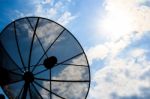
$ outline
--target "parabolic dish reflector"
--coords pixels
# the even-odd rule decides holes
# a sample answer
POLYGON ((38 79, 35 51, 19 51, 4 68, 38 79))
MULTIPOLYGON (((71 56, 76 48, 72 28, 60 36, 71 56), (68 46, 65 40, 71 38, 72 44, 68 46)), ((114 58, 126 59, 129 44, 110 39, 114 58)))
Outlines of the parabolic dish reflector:
POLYGON ((90 83, 90 70, 86 55, 83 49, 75 37, 65 28, 59 24, 51 20, 39 17, 26 17, 14 21, 4 28, 0 35, 0 84, 3 90, 7 96, 11 99, 85 99, 89 91, 90 83))

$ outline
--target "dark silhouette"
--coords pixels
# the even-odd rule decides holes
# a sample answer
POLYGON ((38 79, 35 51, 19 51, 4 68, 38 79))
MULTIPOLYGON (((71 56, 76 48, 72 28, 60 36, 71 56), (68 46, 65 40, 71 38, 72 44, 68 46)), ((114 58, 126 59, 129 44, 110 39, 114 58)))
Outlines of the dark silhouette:
POLYGON ((4 69, 5 68, 0 67, 0 86, 3 86, 9 84, 10 78, 8 70, 4 69))
MULTIPOLYGON (((0 34, 0 85, 8 98, 11 99, 42 99, 46 98, 51 99, 55 98, 66 99, 85 99, 89 91, 90 85, 90 70, 87 58, 84 51, 82 47, 74 36, 65 28, 59 24, 51 20, 39 17, 26 17, 14 21, 7 26, 0 34)), ((0 99, 5 99, 4 95, 0 94, 0 99)))
POLYGON ((0 99, 5 99, 5 96, 2 94, 0 94, 0 99))
POLYGON ((52 57, 49 57, 43 61, 45 62, 43 63, 46 68, 50 69, 54 67, 54 66, 57 62, 57 58, 54 56, 50 56, 52 57))

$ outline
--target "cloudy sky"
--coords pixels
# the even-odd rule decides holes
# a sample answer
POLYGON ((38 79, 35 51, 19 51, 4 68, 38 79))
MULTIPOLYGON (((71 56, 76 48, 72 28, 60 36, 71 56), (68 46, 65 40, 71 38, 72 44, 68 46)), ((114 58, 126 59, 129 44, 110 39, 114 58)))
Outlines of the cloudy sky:
POLYGON ((149 44, 150 36, 150 0, 0 0, 0 31, 9 23, 14 20, 26 16, 39 16, 43 17, 48 18, 57 22, 66 27, 79 41, 83 47, 87 55, 90 64, 91 72, 91 86, 89 94, 87 98, 90 99, 150 99, 150 56, 150 42, 149 44))

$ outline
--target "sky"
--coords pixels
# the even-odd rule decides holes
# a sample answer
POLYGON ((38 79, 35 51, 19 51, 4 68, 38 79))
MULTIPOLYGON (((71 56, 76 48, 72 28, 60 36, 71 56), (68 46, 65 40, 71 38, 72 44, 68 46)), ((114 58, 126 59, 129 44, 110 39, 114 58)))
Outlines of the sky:
POLYGON ((85 51, 89 61, 91 72, 91 85, 89 93, 87 99, 150 99, 150 56, 150 46, 149 42, 150 38, 150 0, 12 0, 0 0, 0 32, 8 24, 12 21, 19 18, 27 16, 39 16, 51 19, 66 27, 78 40, 81 44, 85 51))

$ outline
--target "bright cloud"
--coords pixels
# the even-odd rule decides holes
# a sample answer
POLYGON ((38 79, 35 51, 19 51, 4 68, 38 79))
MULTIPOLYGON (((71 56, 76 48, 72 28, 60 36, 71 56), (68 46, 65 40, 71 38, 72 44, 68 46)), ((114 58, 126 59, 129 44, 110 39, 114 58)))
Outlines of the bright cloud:
MULTIPOLYGON (((39 3, 36 5, 36 8, 35 15, 37 15, 45 17, 52 19, 54 19, 59 23, 65 26, 75 19, 77 16, 76 15, 72 15, 72 13, 64 9, 66 5, 60 1, 58 1, 58 2, 54 4, 54 6, 49 8, 45 8, 43 4, 39 3), (66 11, 63 11, 64 10, 66 11)), ((68 2, 70 2, 69 0, 68 2)))
POLYGON ((96 60, 103 60, 105 66, 101 69, 97 70, 93 77, 92 82, 94 82, 94 86, 93 84, 90 91, 89 99, 97 99, 101 98, 106 99, 114 99, 113 95, 115 94, 116 95, 120 97, 131 96, 143 96, 143 91, 142 93, 141 88, 146 88, 150 89, 150 78, 145 75, 145 74, 150 75, 146 72, 150 70, 150 66, 149 68, 150 63, 147 59, 148 50, 143 48, 137 48, 139 47, 134 48, 130 45, 137 41, 141 39, 144 34, 148 31, 150 31, 150 7, 144 5, 145 0, 105 0, 105 5, 104 3, 105 11, 106 11, 101 22, 98 22, 97 25, 99 25, 102 32, 96 35, 100 36, 102 35, 109 39, 106 42, 98 44, 95 46, 90 48, 87 52, 91 65, 92 65, 93 61, 96 60), (145 79, 141 79, 144 75, 145 79), (131 47, 131 50, 126 48, 131 47))
POLYGON ((44 4, 52 3, 51 2, 51 0, 44 0, 43 3, 44 4))
POLYGON ((136 32, 140 34, 146 31, 149 31, 150 27, 150 19, 149 21, 150 15, 150 10, 148 6, 141 5, 143 4, 141 3, 146 2, 146 0, 113 0, 106 0, 105 3, 105 7, 106 13, 104 14, 103 19, 98 25, 100 25, 102 33, 104 33, 103 35, 107 36, 108 37, 112 40, 115 40, 121 37, 122 36, 130 34, 132 32, 136 32))
POLYGON ((92 87, 91 90, 90 95, 90 99, 97 99, 101 97, 103 97, 103 99, 113 99, 112 94, 114 93, 118 95, 123 97, 126 96, 138 95, 140 96, 142 92, 139 89, 143 87, 150 88, 150 82, 149 84, 150 79, 148 77, 144 79, 141 79, 141 77, 147 72, 145 71, 150 71, 150 67, 148 67, 150 64, 150 62, 146 61, 145 56, 145 52, 141 49, 135 49, 130 52, 131 54, 131 56, 127 55, 125 58, 121 59, 122 58, 117 58, 109 60, 107 60, 106 65, 103 69, 98 70, 95 74, 93 80, 96 84, 96 86, 92 87), (137 57, 135 58, 131 57, 136 53, 137 57))
POLYGON ((135 33, 131 33, 130 35, 125 35, 127 36, 122 37, 116 41, 104 42, 106 43, 95 45, 97 46, 92 47, 87 51, 87 55, 89 59, 89 60, 91 64, 93 60, 97 59, 101 59, 103 60, 105 58, 110 58, 111 55, 111 58, 115 57, 124 49, 131 43, 131 38, 132 40, 135 36, 135 33))
POLYGON ((48 8, 44 8, 45 5, 39 2, 37 3, 35 3, 35 7, 36 9, 34 13, 36 15, 43 16, 44 18, 44 16, 48 18, 52 18, 56 17, 56 16, 58 13, 59 12, 60 14, 59 9, 61 9, 63 7, 63 3, 62 2, 58 2, 52 7, 48 8))
POLYGON ((63 25, 67 25, 68 23, 76 18, 76 16, 72 16, 70 12, 66 11, 66 13, 65 11, 59 19, 58 18, 58 23, 62 24, 63 25))
MULTIPOLYGON (((45 20, 40 19, 42 20, 39 21, 39 25, 36 31, 36 32, 44 47, 44 48, 48 48, 50 44, 54 41, 63 30, 63 28, 57 24, 56 23, 45 20)), ((61 39, 57 40, 57 42, 60 41, 60 40, 61 39)))
POLYGON ((87 51, 90 64, 92 64, 92 61, 95 59, 103 59, 107 56, 109 52, 109 48, 107 46, 103 45, 98 45, 96 46, 91 48, 87 51))
POLYGON ((31 8, 34 8, 30 11, 26 13, 22 13, 21 11, 17 10, 15 10, 15 13, 18 15, 16 16, 17 18, 28 16, 38 16, 51 19, 54 20, 59 23, 65 26, 67 25, 77 17, 78 16, 74 15, 69 11, 68 12, 67 4, 72 2, 70 0, 66 0, 63 2, 59 1, 55 3, 51 0, 40 0, 38 1, 33 1, 32 3, 33 7, 31 8), (46 4, 47 4, 51 5, 47 7, 46 4))
MULTIPOLYGON (((68 66, 64 65, 59 65, 56 67, 55 67, 51 70, 53 75, 54 72, 54 71, 58 71, 57 69, 62 68, 60 67, 64 67, 63 69, 59 70, 59 73, 58 73, 54 76, 52 78, 52 80, 61 80, 59 81, 63 80, 70 81, 68 80, 75 81, 81 80, 79 81, 89 80, 89 73, 86 59, 85 61, 85 57, 84 55, 80 55, 80 56, 73 59, 69 61, 66 62, 69 64, 73 64, 84 65, 86 66, 82 66, 66 65, 68 66)), ((89 83, 88 82, 82 83, 84 82, 51 82, 52 86, 52 92, 53 92, 65 98, 70 99, 80 99, 81 97, 85 97, 87 93, 89 87, 89 83)), ((42 95, 47 99, 48 99, 48 94, 44 92, 46 90, 41 90, 42 95)), ((43 82, 43 86, 47 88, 48 87, 49 89, 49 84, 51 83, 47 82, 43 82)))

